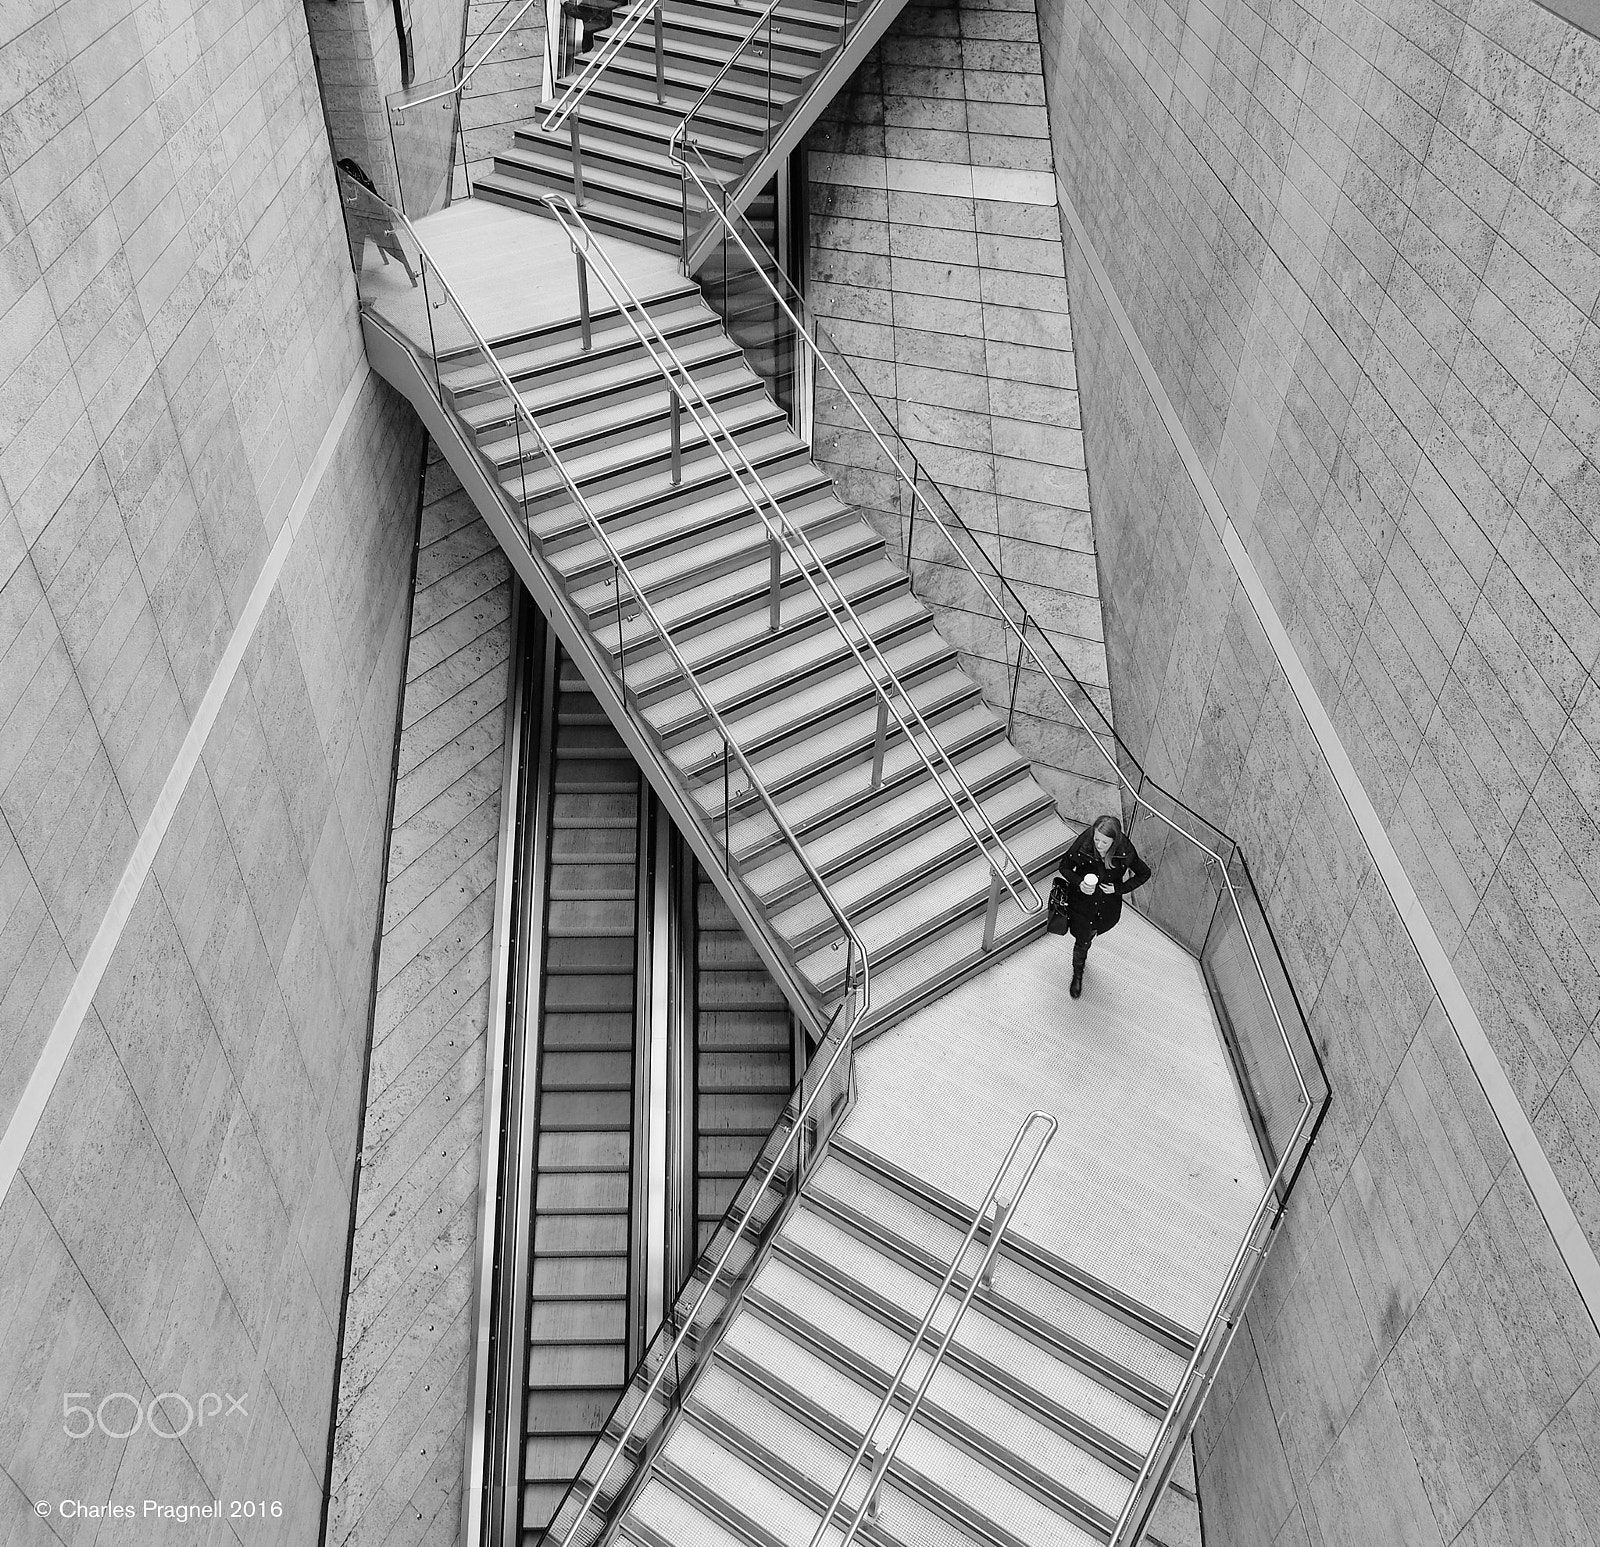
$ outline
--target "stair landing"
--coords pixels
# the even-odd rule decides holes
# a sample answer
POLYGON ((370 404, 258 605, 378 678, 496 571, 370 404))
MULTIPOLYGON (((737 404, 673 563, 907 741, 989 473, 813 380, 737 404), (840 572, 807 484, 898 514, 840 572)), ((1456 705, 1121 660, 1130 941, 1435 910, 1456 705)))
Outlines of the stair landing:
MULTIPOLYGON (((412 223, 430 261, 445 278, 477 329, 490 340, 506 337, 579 316, 575 261, 569 241, 556 221, 477 198, 465 198, 412 223)), ((468 346, 470 339, 449 305, 435 305, 430 319, 422 285, 412 286, 401 264, 384 258, 370 241, 363 248, 360 288, 364 303, 403 336, 429 353, 468 346)), ((599 238, 599 245, 635 293, 645 299, 683 284, 675 257, 623 240, 599 238)), ((597 273, 589 277, 590 302, 596 312, 615 308, 597 273)))
POLYGON ((1128 908, 1117 928, 1092 946, 1081 999, 1070 999, 1071 939, 1046 936, 1022 948, 872 1040, 857 1056, 858 1101, 843 1126, 844 1136, 966 1205, 975 1206, 1021 1120, 1036 1107, 1055 1114, 1061 1126, 1014 1219, 1010 1233, 1076 1266, 1191 1331, 1200 1330, 1267 1179, 1198 962, 1157 928, 1128 908))

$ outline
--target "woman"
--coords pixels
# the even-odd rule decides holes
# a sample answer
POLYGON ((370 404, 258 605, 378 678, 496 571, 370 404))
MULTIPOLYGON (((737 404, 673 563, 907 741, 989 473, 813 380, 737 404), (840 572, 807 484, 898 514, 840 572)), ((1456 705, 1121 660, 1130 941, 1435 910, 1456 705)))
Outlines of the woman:
POLYGON ((1083 829, 1062 857, 1058 871, 1068 884, 1070 899, 1070 930, 1075 939, 1070 995, 1080 998, 1087 955, 1094 937, 1113 928, 1121 917, 1123 897, 1147 882, 1152 872, 1138 854, 1116 816, 1102 815, 1083 829))

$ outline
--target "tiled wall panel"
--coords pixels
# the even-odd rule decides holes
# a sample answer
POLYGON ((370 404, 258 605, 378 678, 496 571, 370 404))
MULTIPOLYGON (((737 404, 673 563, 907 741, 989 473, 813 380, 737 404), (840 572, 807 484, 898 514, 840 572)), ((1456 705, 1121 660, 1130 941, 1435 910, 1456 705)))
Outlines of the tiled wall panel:
MULTIPOLYGON (((1591 1241, 1600 1246, 1600 504, 1599 295, 1600 44, 1524 0, 1266 5, 1044 0, 1041 18, 1057 172, 1373 803, 1591 1241)), ((1600 1450, 1591 1424, 1600 1341, 1290 689, 1080 252, 1069 242, 1068 269, 1117 727, 1170 786, 1245 842, 1328 1066, 1335 1101, 1243 1337, 1200 1428, 1200 1488, 1209 1538, 1230 1543, 1600 1541, 1600 1450)))
MULTIPOLYGON (((276 1498, 285 1514, 262 1525, 140 1525, 151 1541, 315 1541, 324 1479, 417 496, 420 437, 409 409, 366 372, 303 7, 288 0, 35 4, 0 10, 0 981, 0 1122, 8 1123, 299 491, 316 490, 10 1189, 0 1206, 0 1539, 119 1542, 116 1525, 35 1515, 34 1500, 276 1498), (247 1394, 246 1408, 175 1439, 65 1435, 63 1393, 247 1394), (364 379, 320 482, 311 469, 340 403, 364 379)), ((106 1419, 125 1428, 132 1409, 117 1401, 106 1419)))

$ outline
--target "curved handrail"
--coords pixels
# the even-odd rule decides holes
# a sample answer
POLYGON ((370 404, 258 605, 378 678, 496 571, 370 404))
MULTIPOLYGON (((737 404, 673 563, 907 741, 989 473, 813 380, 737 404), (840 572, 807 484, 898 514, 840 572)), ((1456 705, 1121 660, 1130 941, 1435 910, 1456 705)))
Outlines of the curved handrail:
MULTIPOLYGON (((382 198, 341 174, 353 190, 383 206, 393 220, 403 225, 466 327, 478 349, 510 397, 514 412, 526 422, 545 456, 599 540, 619 577, 626 576, 640 610, 648 619, 685 680, 743 770, 753 792, 758 795, 780 833, 791 848, 861 963, 861 1014, 870 1000, 870 962, 863 942, 808 856, 775 802, 670 635, 543 430, 525 404, 489 344, 437 266, 426 260, 426 249, 408 218, 382 198)), ((844 992, 851 993, 852 975, 848 962, 844 992)), ((620 654, 625 646, 619 630, 618 649, 620 654)), ((529 549, 534 547, 530 530, 529 549)))
MULTIPOLYGON (((725 226, 754 270, 758 273, 800 338, 815 359, 820 363, 868 431, 903 483, 910 489, 913 499, 934 523, 1007 627, 1016 636, 1020 651, 1025 651, 1039 671, 1052 686, 1084 731, 1090 736, 1101 755, 1113 770, 1119 783, 1126 789, 1134 802, 1218 864, 1223 884, 1244 926, 1243 914, 1230 877, 1226 860, 1201 839, 1176 823, 1147 801, 1126 775, 1114 753, 1106 747, 1099 734, 1088 722, 1065 689, 1028 640, 1025 626, 1019 626, 991 588, 988 581, 973 564, 962 544, 958 542, 943 518, 922 492, 919 482, 928 476, 919 469, 917 475, 908 474, 850 390, 839 377, 825 351, 821 349, 770 277, 771 272, 777 268, 776 260, 763 248, 767 262, 758 261, 735 226, 718 204, 698 172, 689 164, 686 155, 678 154, 673 157, 684 173, 686 181, 693 178, 713 213, 725 226)), ((1248 928, 1242 930, 1257 973, 1261 980, 1283 1041, 1295 1070, 1303 1099, 1311 1106, 1311 1097, 1291 1045, 1287 1029, 1280 1014, 1248 928)), ((963 533, 979 551, 984 551, 973 533, 961 522, 963 533)), ((1002 574, 999 579, 1014 600, 1016 595, 1002 574)), ((1083 691, 1081 683, 1074 683, 1083 691)))
POLYGON ((994 875, 1025 914, 1039 912, 1045 901, 969 786, 805 532, 793 522, 702 393, 682 361, 610 259, 570 200, 563 194, 548 194, 543 198, 577 252, 580 235, 584 255, 598 259, 601 279, 645 350, 759 518, 772 539, 782 543, 876 693, 936 783, 994 875), (789 535, 803 545, 817 573, 826 578, 844 612, 871 652, 874 665, 884 672, 881 680, 828 602, 811 569, 790 544, 789 535), (1000 853, 1015 870, 1032 901, 1027 903, 989 850, 956 799, 957 791, 969 801, 1000 853), (956 790, 952 792, 887 692, 890 684, 902 695, 922 733, 930 739, 956 790), (723 447, 723 441, 737 452, 746 472, 781 525, 781 531, 751 493, 723 447), (721 439, 715 439, 684 387, 693 386, 721 439), (657 343, 652 343, 634 319, 634 312, 649 321, 657 343), (670 362, 670 370, 655 351, 657 344, 670 362))
POLYGON ((813 1534, 809 1547, 820 1547, 864 1458, 873 1451, 877 1428, 891 1406, 992 1204, 996 1211, 993 1231, 956 1309, 889 1444, 874 1459, 867 1489, 836 1547, 849 1547, 873 1506, 875 1496, 979 1286, 985 1283, 990 1265, 1000 1245, 1012 1213, 1060 1126, 1055 1116, 1036 1109, 1023 1120, 975 1212, 974 1217, 880 1401, 813 1534), (1040 1120, 1047 1126, 1009 1200, 999 1201, 998 1192, 1030 1129, 1040 1120))
MULTIPOLYGON (((406 101, 392 110, 400 114, 448 97, 459 97, 464 90, 467 83, 516 25, 526 11, 542 0, 523 0, 515 14, 497 38, 491 43, 453 86, 444 88, 425 97, 406 101)), ((468 49, 464 48, 460 57, 452 68, 459 68, 465 60, 468 49)))
POLYGON ((547 114, 541 126, 545 133, 555 133, 576 108, 614 57, 631 39, 646 17, 658 4, 660 0, 633 0, 633 4, 620 26, 608 34, 601 48, 590 60, 578 77, 572 81, 547 114))

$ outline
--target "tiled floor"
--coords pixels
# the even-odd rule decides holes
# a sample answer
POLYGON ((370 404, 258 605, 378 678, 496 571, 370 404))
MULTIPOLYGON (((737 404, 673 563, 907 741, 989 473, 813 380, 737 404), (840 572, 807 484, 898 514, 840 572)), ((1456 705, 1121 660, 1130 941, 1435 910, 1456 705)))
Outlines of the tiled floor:
POLYGON ((1012 1224, 1017 1233, 1194 1330, 1202 1324, 1260 1196, 1265 1177, 1197 962, 1131 909, 1118 927, 1092 947, 1082 999, 1070 999, 1071 941, 1050 936, 1029 945, 871 1042, 857 1058, 858 1100, 845 1132, 949 1194, 977 1204, 1019 1124, 1035 1108, 1053 1113, 1061 1124, 1012 1224))

